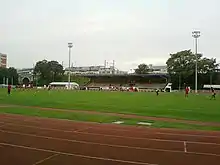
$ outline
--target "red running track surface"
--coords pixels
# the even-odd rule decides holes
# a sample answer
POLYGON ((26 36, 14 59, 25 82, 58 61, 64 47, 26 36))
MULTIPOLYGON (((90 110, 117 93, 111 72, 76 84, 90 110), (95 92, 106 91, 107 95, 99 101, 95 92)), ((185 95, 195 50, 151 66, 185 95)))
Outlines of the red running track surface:
POLYGON ((34 117, 29 117, 17 115, 1 114, 0 117, 0 164, 5 165, 73 165, 73 164, 80 165, 155 165, 216 165, 220 163, 220 132, 202 131, 187 131, 171 129, 158 129, 139 127, 108 124, 103 124, 76 122, 65 120, 50 119, 34 117))

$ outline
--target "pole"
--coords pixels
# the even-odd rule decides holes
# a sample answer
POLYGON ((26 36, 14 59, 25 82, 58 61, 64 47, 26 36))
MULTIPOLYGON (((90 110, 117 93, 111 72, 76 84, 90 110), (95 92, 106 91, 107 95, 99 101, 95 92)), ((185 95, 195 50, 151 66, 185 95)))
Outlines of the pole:
POLYGON ((115 61, 113 59, 113 74, 115 74, 115 61))
POLYGON ((15 85, 13 83, 13 76, 11 79, 11 85, 15 85))
POLYGON ((195 72, 195 93, 199 92, 197 91, 198 77, 197 78, 198 71, 198 67, 197 69, 198 65, 198 61, 197 50, 197 41, 198 41, 196 37, 195 40, 195 53, 196 59, 195 72))
POLYGON ((70 78, 71 74, 70 76, 71 69, 70 67, 71 63, 70 65, 71 57, 71 49, 73 46, 73 44, 72 43, 68 43, 69 53, 69 67, 68 80, 68 87, 70 90, 70 82, 71 76, 70 78))
POLYGON ((71 71, 70 66, 70 62, 71 58, 70 60, 71 56, 71 47, 69 47, 69 69, 68 80, 69 90, 70 88, 70 73, 71 71))
POLYGON ((38 85, 38 78, 37 73, 35 77, 36 85, 36 89, 38 85))
POLYGON ((181 89, 181 75, 179 73, 179 92, 181 89))
POLYGON ((197 90, 198 86, 198 39, 200 36, 200 31, 194 31, 193 30, 192 35, 195 39, 195 59, 196 57, 195 66, 195 93, 198 93, 198 88, 197 90))
POLYGON ((33 69, 32 74, 33 78, 32 76, 33 79, 32 84, 33 89, 34 87, 34 82, 36 86, 35 75, 35 64, 33 62, 33 69))

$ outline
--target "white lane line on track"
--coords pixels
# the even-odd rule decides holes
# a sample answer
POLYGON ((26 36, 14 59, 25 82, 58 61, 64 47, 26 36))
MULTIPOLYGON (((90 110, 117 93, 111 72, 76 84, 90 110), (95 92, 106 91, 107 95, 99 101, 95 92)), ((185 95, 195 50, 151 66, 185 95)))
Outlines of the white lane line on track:
MULTIPOLYGON (((192 134, 178 133, 161 132, 158 131, 154 131, 151 133, 155 134, 168 135, 172 135, 177 136, 175 135, 180 136, 185 136, 198 137, 202 137, 207 138, 205 137, 210 138, 219 138, 220 136, 216 135, 217 136, 211 135, 206 135, 198 134, 200 135, 196 134, 192 134)), ((130 132, 130 130, 118 129, 109 128, 107 129, 113 131, 118 132, 130 132)), ((143 132, 138 131, 133 131, 134 135, 136 132, 139 133, 146 133, 147 136, 147 132, 142 131, 143 132)), ((94 127, 91 129, 99 130, 103 130, 103 128, 98 128, 94 127)), ((147 131, 147 129, 145 130, 147 131)))
MULTIPOLYGON (((193 134, 177 133, 162 132, 156 131, 151 132, 154 134, 168 135, 175 136, 183 136, 196 137, 211 138, 219 138, 220 136, 216 135, 217 136, 213 135, 207 135, 197 134, 193 134)), ((116 129, 111 128, 107 128, 108 130, 118 132, 129 132, 130 134, 130 130, 122 129, 118 128, 116 129)), ((89 126, 89 129, 99 130, 103 130, 103 128, 101 128, 96 125, 97 126, 93 125, 95 126, 89 126)), ((135 132, 140 133, 146 133, 147 136, 148 133, 147 132, 148 128, 146 128, 146 132, 143 131, 145 130, 141 130, 133 131, 135 134, 135 132)), ((36 122, 38 121, 34 121, 30 119, 25 120, 23 121, 29 121, 31 125, 31 123, 42 123, 42 121, 36 122)))
MULTIPOLYGON (((69 130, 65 130, 49 128, 44 128, 35 126, 31 126, 19 124, 8 123, 7 125, 18 126, 29 128, 33 128, 41 130, 56 131, 68 133, 72 133, 88 135, 101 136, 107 137, 120 138, 136 140, 148 140, 164 142, 180 142, 180 143, 185 141, 185 142, 193 144, 197 144, 212 145, 220 145, 220 143, 216 143, 204 142, 196 141, 180 140, 172 140, 162 139, 154 138, 150 138, 144 137, 146 138, 136 137, 131 137, 115 135, 111 135, 105 134, 96 133, 82 132, 88 130, 89 128, 89 127, 84 129, 81 131, 82 130, 77 130, 77 129, 73 131, 69 130)), ((219 139, 220 141, 220 138, 219 139)))
POLYGON ((81 129, 77 129, 74 131, 72 132, 76 133, 88 130, 89 129, 91 128, 89 127, 81 129))
POLYGON ((52 158, 57 156, 61 154, 55 153, 57 154, 54 154, 46 158, 36 162, 37 163, 31 164, 33 165, 37 165, 42 163, 50 159, 52 159, 52 158))
MULTIPOLYGON (((64 121, 68 121, 68 124, 78 124, 78 122, 74 123, 76 121, 66 119, 62 119, 48 118, 41 118, 33 116, 32 117, 24 120, 22 121, 28 121, 32 123, 43 123, 41 122, 45 120, 48 121, 48 120, 50 121, 57 120, 61 122, 64 121), (41 121, 37 120, 33 120, 33 118, 40 119, 41 121)), ((211 137, 219 137, 219 135, 213 136, 215 135, 209 135, 197 134, 193 134, 177 133, 172 133, 166 132, 154 131, 154 133, 162 134, 179 135, 194 136, 211 137)), ((130 131, 130 130, 118 128, 114 129, 115 128, 108 128, 108 130, 119 131, 131 132, 130 131)), ((96 125, 99 123, 94 124, 96 123, 90 122, 86 122, 89 124, 94 125, 90 127, 96 129, 103 129, 96 125)), ((138 134, 140 131, 141 133, 145 130, 137 130, 138 134)), ((147 130, 150 129, 152 128, 150 128, 143 128, 147 130)), ((14 120, 20 120, 18 119, 14 118, 16 119, 14 120)), ((8 115, 7 113, 6 115, 8 115)), ((65 124, 67 124, 66 122, 65 124)), ((134 126, 133 128, 135 128, 134 126)))
MULTIPOLYGON (((152 132, 152 134, 157 135, 159 134, 164 135, 178 136, 182 137, 186 136, 184 137, 195 137, 210 138, 219 138, 220 140, 220 136, 211 136, 203 135, 205 136, 201 135, 197 135, 183 134, 168 133, 154 132, 152 132)), ((144 136, 145 135, 149 135, 151 133, 145 132, 144 136)), ((114 130, 116 133, 117 131, 118 130, 114 130)), ((122 132, 123 131, 119 131, 117 132, 122 132)), ((131 132, 134 133, 135 135, 135 132, 131 132)), ((102 130, 104 129, 99 129, 102 130)), ((130 132, 132 131, 127 131, 130 132)), ((90 133, 89 131, 88 133, 90 133)))
POLYGON ((46 152, 57 154, 70 156, 74 156, 83 158, 92 159, 100 160, 109 161, 123 163, 125 163, 139 165, 159 165, 157 164, 153 164, 141 162, 130 161, 122 160, 114 159, 106 158, 91 156, 77 154, 73 154, 69 153, 56 151, 52 150, 43 149, 31 147, 19 145, 6 143, 0 143, 0 145, 14 147, 26 149, 33 150, 37 151, 46 152))
POLYGON ((185 141, 184 142, 184 152, 187 152, 187 145, 185 141))
POLYGON ((2 124, 1 126, 0 124, 0 128, 6 126, 8 124, 2 124))
POLYGON ((92 142, 82 141, 76 140, 72 140, 68 139, 60 138, 45 136, 31 134, 21 133, 17 132, 9 131, 0 130, 0 132, 11 134, 13 134, 21 136, 25 136, 41 138, 54 140, 63 141, 79 143, 84 144, 97 145, 109 147, 113 147, 124 148, 140 150, 149 150, 162 151, 160 150, 165 151, 169 151, 173 152, 175 150, 169 150, 159 149, 151 148, 135 147, 123 145, 118 145, 102 143, 92 142))
MULTIPOLYGON (((109 147, 127 148, 130 149, 143 150, 154 151, 165 152, 180 153, 184 153, 186 152, 175 150, 162 149, 148 148, 134 147, 123 145, 119 145, 107 144, 101 143, 89 142, 83 141, 73 140, 58 138, 50 137, 46 136, 42 136, 30 134, 19 133, 15 132, 7 131, 0 130, 0 132, 12 134, 16 134, 22 136, 27 136, 41 138, 50 139, 52 140, 65 141, 78 143, 85 144, 97 145, 109 147)), ((220 157, 220 154, 209 153, 193 152, 188 152, 186 153, 200 155, 215 156, 220 157)))

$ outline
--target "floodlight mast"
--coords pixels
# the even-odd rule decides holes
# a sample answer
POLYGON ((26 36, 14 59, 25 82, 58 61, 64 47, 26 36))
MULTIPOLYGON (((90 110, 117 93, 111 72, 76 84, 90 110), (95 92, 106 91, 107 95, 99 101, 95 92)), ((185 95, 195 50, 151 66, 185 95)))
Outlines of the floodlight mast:
POLYGON ((200 36, 200 31, 193 31, 192 34, 192 36, 195 40, 195 56, 196 60, 195 65, 195 93, 198 93, 198 88, 197 90, 198 86, 198 75, 197 77, 198 71, 198 39, 200 36))
POLYGON ((70 42, 69 44, 68 42, 69 54, 69 67, 68 72, 69 70, 68 75, 68 89, 70 89, 70 80, 71 70, 70 66, 71 56, 71 49, 73 46, 74 45, 70 42))

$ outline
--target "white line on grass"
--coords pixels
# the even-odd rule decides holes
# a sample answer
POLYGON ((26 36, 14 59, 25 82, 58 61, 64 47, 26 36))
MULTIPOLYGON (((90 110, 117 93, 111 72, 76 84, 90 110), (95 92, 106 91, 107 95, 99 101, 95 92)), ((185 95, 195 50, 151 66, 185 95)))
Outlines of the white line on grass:
POLYGON ((122 160, 114 159, 106 158, 91 156, 76 154, 69 153, 56 151, 52 150, 42 149, 38 148, 30 147, 19 145, 7 143, 0 143, 0 145, 9 146, 14 147, 27 149, 32 150, 44 152, 47 152, 56 154, 65 155, 79 157, 83 158, 92 159, 100 160, 109 161, 123 163, 133 164, 140 165, 159 165, 157 164, 153 164, 141 162, 130 161, 122 160))

